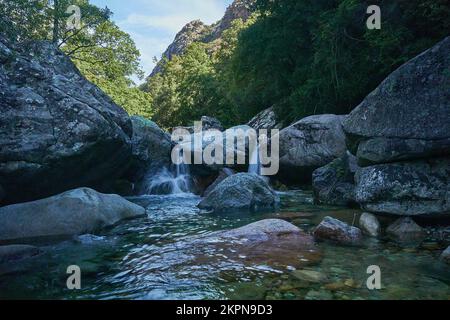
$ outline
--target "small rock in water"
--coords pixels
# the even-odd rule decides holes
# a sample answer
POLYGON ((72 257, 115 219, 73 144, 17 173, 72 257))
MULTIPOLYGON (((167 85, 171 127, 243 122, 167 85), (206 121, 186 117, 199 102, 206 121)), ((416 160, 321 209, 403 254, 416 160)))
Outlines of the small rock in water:
POLYGON ((315 283, 319 283, 324 281, 327 279, 326 275, 317 271, 309 270, 296 270, 291 273, 297 278, 297 279, 309 282, 315 283))
POLYGON ((362 230, 368 234, 373 237, 377 237, 380 235, 381 231, 381 227, 379 222, 376 216, 372 214, 364 212, 361 216, 359 222, 359 224, 362 230))
POLYGON ((344 282, 333 282, 335 283, 330 283, 324 286, 325 288, 326 289, 330 291, 335 291, 346 290, 344 289, 348 288, 344 282))
POLYGON ((308 292, 305 297, 305 300, 331 300, 333 299, 333 295, 329 292, 324 290, 315 291, 317 290, 312 290, 308 292))
POLYGON ((450 264, 450 245, 441 255, 440 257, 441 259, 442 260, 448 264, 450 264))
POLYGON ((425 230, 418 225, 411 218, 407 217, 403 218, 397 220, 387 228, 386 232, 388 236, 400 242, 421 242, 425 238, 426 234, 425 230))
POLYGON ((357 244, 362 240, 362 233, 360 229, 355 227, 350 226, 342 221, 329 217, 325 217, 321 223, 316 227, 313 233, 316 239, 329 240, 342 244, 348 244, 352 245, 357 244))

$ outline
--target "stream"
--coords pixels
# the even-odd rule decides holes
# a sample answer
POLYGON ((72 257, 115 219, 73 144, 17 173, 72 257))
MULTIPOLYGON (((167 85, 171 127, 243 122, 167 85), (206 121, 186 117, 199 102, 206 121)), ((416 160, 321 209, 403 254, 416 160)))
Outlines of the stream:
POLYGON ((85 235, 54 244, 43 244, 44 254, 15 264, 0 266, 0 298, 13 299, 25 298, 42 299, 375 299, 450 299, 450 269, 437 258, 442 249, 438 242, 430 238, 418 248, 405 248, 390 242, 367 238, 362 247, 347 247, 324 243, 317 244, 324 255, 319 263, 304 267, 310 271, 315 271, 316 279, 299 278, 294 267, 287 265, 270 266, 260 262, 244 263, 245 256, 234 259, 225 256, 221 249, 204 251, 201 247, 193 245, 190 239, 217 231, 235 228, 266 218, 282 218, 310 232, 327 214, 350 223, 357 220, 361 211, 313 205, 312 193, 303 191, 293 191, 281 194, 282 206, 278 213, 257 213, 209 214, 200 212, 196 207, 201 198, 190 194, 155 195, 130 198, 130 200, 147 208, 148 217, 126 221, 96 236, 85 235), (69 265, 79 265, 82 273, 81 290, 70 290, 66 288, 66 270, 69 265), (366 288, 367 268, 371 265, 378 265, 381 270, 382 290, 370 290, 366 288))

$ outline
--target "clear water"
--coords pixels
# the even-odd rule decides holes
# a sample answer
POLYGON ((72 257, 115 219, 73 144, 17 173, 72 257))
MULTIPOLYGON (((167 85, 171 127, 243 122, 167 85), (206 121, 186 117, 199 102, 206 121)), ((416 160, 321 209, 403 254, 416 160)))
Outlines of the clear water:
POLYGON ((83 236, 55 244, 44 246, 45 253, 38 257, 14 264, 0 266, 0 298, 71 299, 310 299, 450 299, 450 269, 437 259, 445 244, 429 239, 420 248, 404 248, 393 243, 368 238, 362 247, 345 247, 324 243, 317 244, 323 255, 320 262, 304 267, 321 273, 320 279, 306 280, 298 277, 294 269, 286 265, 269 265, 263 261, 245 262, 225 256, 220 246, 214 249, 193 245, 192 238, 219 230, 235 228, 265 218, 283 218, 309 232, 324 216, 330 215, 351 223, 358 220, 359 211, 327 207, 314 206, 310 193, 298 191, 281 195, 283 206, 279 213, 213 215, 202 213, 195 207, 201 198, 186 194, 138 197, 130 200, 147 207, 149 217, 125 222, 96 236, 83 236), (66 288, 66 267, 74 264, 80 266, 82 271, 82 290, 70 291, 66 288), (382 290, 371 291, 366 288, 367 266, 376 264, 380 266, 382 273, 382 290))

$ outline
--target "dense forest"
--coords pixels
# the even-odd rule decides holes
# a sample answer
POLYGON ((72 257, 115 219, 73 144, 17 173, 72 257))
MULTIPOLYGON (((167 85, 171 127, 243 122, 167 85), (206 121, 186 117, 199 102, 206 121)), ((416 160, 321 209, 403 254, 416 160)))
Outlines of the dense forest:
POLYGON ((450 4, 444 0, 389 1, 331 0, 263 0, 251 1, 253 14, 247 21, 237 20, 216 41, 191 43, 183 55, 173 57, 164 64, 162 72, 147 78, 146 83, 139 88, 130 80, 132 75, 142 76, 151 70, 141 70, 139 60, 140 54, 130 36, 118 28, 111 19, 112 12, 92 6, 88 0, 17 0, 2 2, 0 13, 2 17, 0 24, 1 31, 18 41, 33 39, 51 40, 69 55, 83 74, 102 89, 129 112, 151 118, 165 128, 190 124, 204 115, 214 116, 228 126, 244 123, 260 111, 273 106, 280 120, 287 124, 309 115, 326 113, 347 114, 391 72, 400 65, 446 36, 450 27, 450 4), (367 6, 377 3, 382 9, 382 29, 370 31, 366 26, 367 6), (63 21, 69 15, 64 11, 70 4, 77 4, 82 10, 82 29, 68 29, 63 21))

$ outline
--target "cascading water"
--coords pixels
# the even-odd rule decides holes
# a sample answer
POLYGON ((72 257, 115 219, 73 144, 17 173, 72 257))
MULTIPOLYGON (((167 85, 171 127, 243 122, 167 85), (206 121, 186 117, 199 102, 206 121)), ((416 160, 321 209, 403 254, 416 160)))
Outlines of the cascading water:
MULTIPOLYGON (((145 184, 146 185, 145 192, 148 194, 179 194, 190 193, 193 184, 188 165, 181 161, 180 160, 180 164, 176 165, 174 164, 169 168, 165 167, 160 170, 157 174, 153 175, 149 175, 145 184)), ((182 154, 180 153, 179 157, 182 158, 182 154)))
POLYGON ((253 173, 259 175, 261 174, 261 164, 259 154, 259 143, 251 152, 249 159, 248 173, 253 173))

